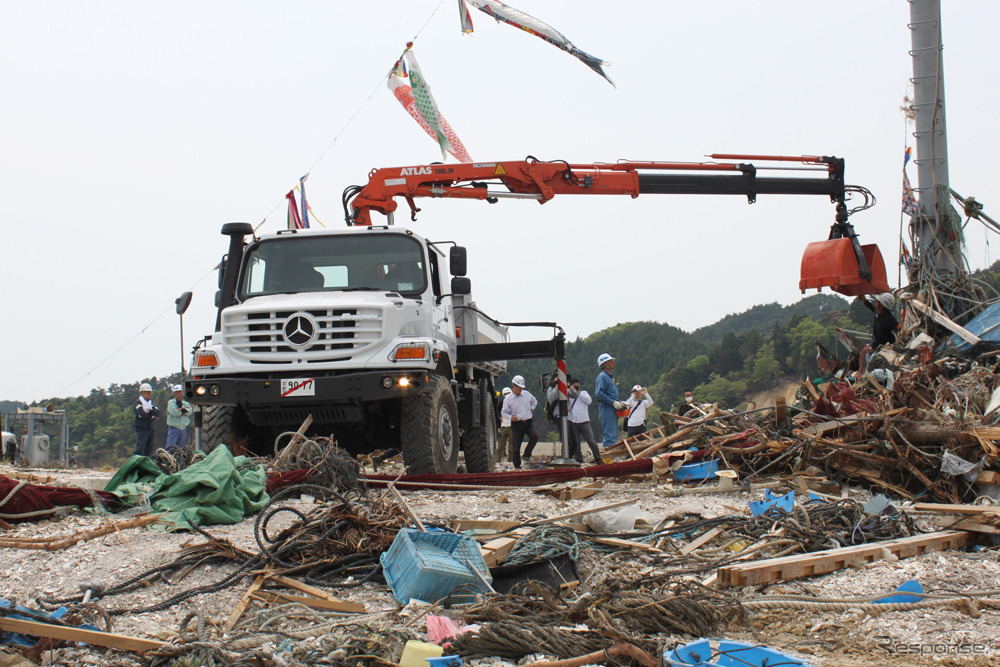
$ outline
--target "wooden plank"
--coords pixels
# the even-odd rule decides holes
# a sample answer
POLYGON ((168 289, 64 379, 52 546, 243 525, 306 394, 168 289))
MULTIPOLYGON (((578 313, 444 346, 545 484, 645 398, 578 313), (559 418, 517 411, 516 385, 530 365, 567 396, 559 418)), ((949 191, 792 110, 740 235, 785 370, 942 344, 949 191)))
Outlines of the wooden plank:
POLYGON ((73 627, 52 625, 44 623, 6 617, 0 617, 0 630, 59 640, 81 642, 93 645, 135 652, 142 652, 168 646, 169 642, 89 630, 73 627))
POLYGON ((594 538, 592 541, 612 546, 623 548, 635 549, 651 553, 663 553, 663 550, 648 544, 627 540, 615 538, 594 538))
POLYGON ((322 598, 298 596, 284 593, 269 591, 257 591, 252 594, 253 598, 272 603, 299 603, 313 608, 351 613, 363 613, 367 610, 364 605, 351 602, 336 602, 322 598))
POLYGON ((914 503, 912 510, 920 512, 943 513, 953 514, 976 515, 995 515, 1000 514, 1000 506, 978 505, 968 505, 929 503, 914 503))
POLYGON ((528 528, 523 528, 515 531, 508 537, 499 537, 480 545, 480 549, 483 557, 488 567, 493 567, 503 562, 519 538, 530 533, 532 529, 528 528))
POLYGON ((843 569, 859 563, 873 562, 882 559, 886 551, 901 559, 931 551, 941 551, 954 549, 966 545, 971 537, 967 531, 941 531, 933 533, 886 541, 771 559, 723 567, 718 570, 720 584, 732 586, 752 586, 784 580, 823 574, 843 569))
POLYGON ((970 516, 964 516, 944 514, 935 514, 927 518, 927 523, 942 530, 961 530, 980 533, 996 535, 1000 534, 1000 527, 996 524, 1000 517, 992 515, 970 516))
MULTIPOLYGON (((346 605, 350 605, 355 603, 346 603, 324 590, 307 584, 292 578, 280 575, 270 576, 271 580, 293 589, 298 590, 307 594, 333 602, 346 605)), ((363 605, 355 605, 362 608, 359 610, 364 611, 363 605)))
POLYGON ((700 547, 724 531, 724 527, 718 526, 706 532, 696 539, 687 544, 680 549, 680 553, 683 555, 687 555, 700 547))
POLYGON ((802 381, 801 383, 802 387, 806 389, 807 393, 809 393, 810 397, 815 401, 819 400, 820 396, 818 391, 811 381, 802 381))
POLYGON ((972 345, 978 344, 981 340, 980 338, 946 316, 915 298, 910 298, 908 302, 939 324, 952 331, 964 340, 972 345))
POLYGON ((984 470, 978 475, 976 482, 984 484, 996 485, 1000 485, 1000 472, 989 470, 984 470))
POLYGON ((582 499, 590 497, 596 494, 604 487, 604 480, 599 480, 585 484, 561 489, 558 495, 559 500, 565 501, 582 499))
POLYGON ((788 415, 786 401, 784 397, 777 397, 775 400, 775 423, 780 426, 786 422, 788 418, 788 415))
POLYGON ((252 583, 223 626, 223 632, 227 633, 231 631, 250 603, 253 595, 265 582, 268 577, 264 574, 259 574, 252 583))
POLYGON ((593 508, 587 509, 543 519, 534 520, 527 524, 534 526, 555 523, 563 520, 587 515, 636 503, 638 499, 631 499, 617 502, 593 508))
POLYGON ((461 520, 457 519, 451 521, 449 525, 453 530, 458 531, 482 529, 487 530, 505 531, 519 525, 524 522, 514 521, 486 520, 461 520))

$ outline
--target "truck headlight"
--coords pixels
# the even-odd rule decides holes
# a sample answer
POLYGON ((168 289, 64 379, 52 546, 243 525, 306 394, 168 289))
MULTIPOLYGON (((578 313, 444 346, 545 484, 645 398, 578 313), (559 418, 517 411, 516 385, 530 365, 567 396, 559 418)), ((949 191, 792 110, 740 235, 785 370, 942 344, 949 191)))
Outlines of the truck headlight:
POLYGON ((391 361, 423 361, 430 359, 430 352, 428 344, 424 343, 403 343, 396 346, 389 357, 391 361))

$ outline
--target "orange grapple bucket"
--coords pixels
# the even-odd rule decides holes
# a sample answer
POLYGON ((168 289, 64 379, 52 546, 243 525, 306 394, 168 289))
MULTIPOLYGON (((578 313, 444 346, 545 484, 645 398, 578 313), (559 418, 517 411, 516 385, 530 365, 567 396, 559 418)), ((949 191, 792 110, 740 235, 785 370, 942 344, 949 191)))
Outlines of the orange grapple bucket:
POLYGON ((881 293, 889 290, 884 261, 876 244, 860 246, 872 273, 871 282, 860 278, 857 260, 849 237, 809 243, 802 258, 799 285, 802 294, 808 289, 816 289, 821 291, 821 287, 828 287, 839 293, 850 296, 881 293))

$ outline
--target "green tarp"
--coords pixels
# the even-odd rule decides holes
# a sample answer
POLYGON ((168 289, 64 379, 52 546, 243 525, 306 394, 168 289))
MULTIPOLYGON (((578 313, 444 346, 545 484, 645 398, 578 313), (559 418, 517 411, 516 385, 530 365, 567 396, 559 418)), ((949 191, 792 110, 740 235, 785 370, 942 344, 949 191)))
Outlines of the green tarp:
POLYGON ((115 493, 128 505, 149 504, 153 511, 166 513, 164 520, 170 525, 169 530, 189 529, 189 523, 196 525, 236 524, 242 521, 244 517, 260 510, 270 499, 265 490, 266 476, 262 466, 249 467, 246 456, 234 457, 226 446, 218 446, 200 461, 177 473, 170 475, 163 474, 148 457, 132 456, 116 473, 105 487, 105 491, 115 493))

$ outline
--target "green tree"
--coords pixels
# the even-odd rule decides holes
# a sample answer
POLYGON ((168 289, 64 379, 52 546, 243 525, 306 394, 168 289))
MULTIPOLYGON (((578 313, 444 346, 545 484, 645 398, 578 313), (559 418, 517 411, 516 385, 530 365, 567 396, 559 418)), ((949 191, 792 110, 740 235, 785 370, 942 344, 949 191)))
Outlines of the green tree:
POLYGON ((756 383, 763 383, 775 379, 781 375, 781 367, 775 356, 773 343, 769 341, 759 348, 753 359, 752 380, 756 383))

